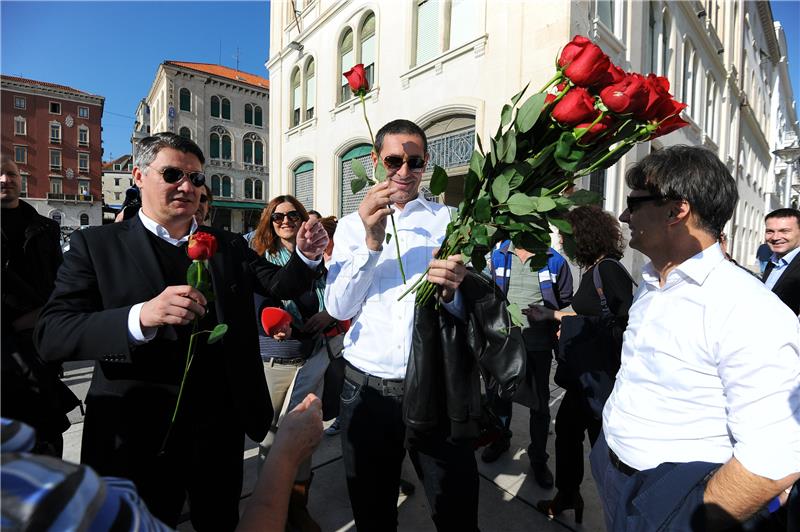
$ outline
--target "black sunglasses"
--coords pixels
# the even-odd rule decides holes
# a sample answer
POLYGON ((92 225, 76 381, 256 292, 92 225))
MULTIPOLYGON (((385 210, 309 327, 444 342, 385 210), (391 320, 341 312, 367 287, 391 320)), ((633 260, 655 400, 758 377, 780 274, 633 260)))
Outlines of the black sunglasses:
POLYGON ((208 201, 208 197, 205 195, 201 195, 200 198, 200 203, 206 203, 208 201))
POLYGON ((274 212, 271 216, 271 220, 276 223, 280 223, 283 222, 284 218, 288 217, 289 221, 296 222, 300 220, 301 216, 299 212, 295 210, 286 213, 274 212))
POLYGON ((406 158, 400 156, 390 155, 383 158, 385 167, 390 170, 398 170, 402 167, 404 163, 407 163, 410 170, 415 171, 423 169, 425 165, 425 161, 424 157, 417 156, 413 156, 406 158))
POLYGON ((657 201, 669 199, 662 195, 645 195, 643 196, 630 196, 626 197, 627 208, 630 213, 632 213, 642 204, 649 201, 657 201))
POLYGON ((166 183, 173 184, 180 182, 184 177, 188 177, 193 186, 200 187, 204 185, 206 177, 202 172, 188 172, 176 167, 167 166, 159 171, 157 170, 162 176, 166 183))

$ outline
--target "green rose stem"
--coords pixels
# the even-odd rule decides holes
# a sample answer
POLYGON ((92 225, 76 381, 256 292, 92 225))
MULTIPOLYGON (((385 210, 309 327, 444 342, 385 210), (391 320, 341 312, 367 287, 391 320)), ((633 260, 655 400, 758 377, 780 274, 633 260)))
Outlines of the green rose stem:
MULTIPOLYGON (((365 121, 367 125, 372 143, 373 151, 375 153, 377 164, 383 164, 375 147, 375 139, 366 111, 364 92, 360 90, 359 95, 362 106, 362 110, 365 121)), ((406 279, 399 244, 395 222, 393 215, 391 212, 390 216, 394 238, 397 255, 397 258, 403 284, 406 284, 406 279)))

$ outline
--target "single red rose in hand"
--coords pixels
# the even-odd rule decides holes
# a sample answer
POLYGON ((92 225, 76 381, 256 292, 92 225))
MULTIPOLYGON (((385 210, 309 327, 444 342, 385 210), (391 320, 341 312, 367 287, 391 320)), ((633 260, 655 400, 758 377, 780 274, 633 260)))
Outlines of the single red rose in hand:
POLYGON ((604 83, 609 77, 608 71, 611 65, 610 59, 598 46, 592 43, 588 43, 580 50, 566 67, 564 73, 575 85, 583 87, 588 87, 604 83))
POLYGON ((188 256, 193 260, 201 261, 210 259, 217 252, 218 244, 216 239, 212 234, 204 232, 198 231, 189 237, 187 249, 188 256))
POLYGON ((592 143, 600 136, 613 127, 616 121, 610 116, 606 114, 600 121, 595 124, 588 122, 575 126, 575 130, 590 128, 589 131, 585 132, 578 141, 579 144, 584 146, 592 143))
POLYGON ((620 114, 640 113, 647 105, 649 93, 646 86, 644 77, 637 73, 633 73, 626 76, 619 82, 608 86, 601 90, 600 97, 604 104, 610 111, 620 114))
POLYGON ((548 104, 555 100, 558 96, 564 89, 567 85, 567 82, 562 82, 557 85, 555 93, 547 93, 545 99, 545 104, 548 104))
POLYGON ((261 317, 261 323, 264 330, 270 337, 291 323, 293 317, 286 311, 278 307, 266 307, 262 310, 261 317))
POLYGON ((357 64, 347 72, 343 74, 347 81, 354 95, 359 96, 365 95, 370 89, 365 69, 363 64, 357 64))
POLYGON ((581 87, 574 87, 564 95, 553 108, 551 116, 561 124, 567 126, 573 126, 583 123, 591 123, 597 116, 601 112, 594 107, 594 98, 587 90, 581 87))
POLYGON ((564 67, 573 61, 576 55, 581 52, 586 45, 592 43, 589 39, 580 35, 576 35, 563 49, 557 63, 559 67, 564 67))

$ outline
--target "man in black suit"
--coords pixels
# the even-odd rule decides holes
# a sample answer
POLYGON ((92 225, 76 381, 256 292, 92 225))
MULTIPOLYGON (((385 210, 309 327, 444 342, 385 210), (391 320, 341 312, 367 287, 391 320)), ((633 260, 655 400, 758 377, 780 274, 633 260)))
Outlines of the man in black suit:
POLYGON ((766 229, 765 234, 766 241, 772 253, 771 257, 762 277, 765 284, 796 314, 800 314, 800 260, 798 256, 800 252, 800 210, 789 208, 782 208, 771 212, 765 218, 766 229))
POLYGON ((175 527, 188 494, 193 527, 198 530, 231 530, 236 526, 242 479, 244 434, 259 442, 266 434, 272 415, 259 352, 252 291, 284 300, 308 290, 329 238, 318 223, 306 223, 297 236, 297 251, 285 268, 276 267, 256 255, 239 235, 206 227, 201 229, 217 238, 219 249, 208 263, 216 299, 209 303, 201 292, 185 283, 190 260, 182 246, 198 227, 194 220, 204 180, 202 151, 194 142, 168 132, 142 140, 132 174, 141 192, 142 206, 138 215, 126 221, 74 233, 52 296, 43 311, 35 334, 42 357, 51 360, 79 359, 97 361, 87 397, 81 460, 103 475, 131 478, 153 513, 168 525, 175 527), (165 443, 185 364, 192 321, 199 317, 201 330, 212 329, 218 323, 226 323, 230 329, 221 341, 211 345, 199 341, 173 427, 165 443))

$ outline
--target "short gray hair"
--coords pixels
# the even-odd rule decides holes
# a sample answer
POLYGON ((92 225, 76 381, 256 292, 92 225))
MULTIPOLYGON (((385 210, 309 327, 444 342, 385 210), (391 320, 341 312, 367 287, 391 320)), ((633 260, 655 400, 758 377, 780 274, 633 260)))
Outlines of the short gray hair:
POLYGON ((138 148, 135 154, 134 165, 138 167, 143 171, 154 161, 161 149, 168 148, 195 155, 199 160, 201 164, 205 164, 205 159, 202 151, 198 145, 190 139, 175 134, 170 132, 162 132, 142 139, 138 144, 138 148))

